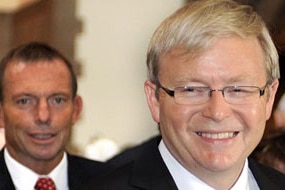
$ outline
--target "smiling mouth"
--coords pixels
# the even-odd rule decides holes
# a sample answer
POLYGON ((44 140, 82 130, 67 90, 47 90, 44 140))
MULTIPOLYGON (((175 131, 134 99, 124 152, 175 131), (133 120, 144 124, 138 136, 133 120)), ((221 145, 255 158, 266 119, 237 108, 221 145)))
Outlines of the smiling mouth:
POLYGON ((32 137, 38 139, 43 140, 48 139, 53 137, 55 135, 49 134, 34 134, 36 135, 32 135, 32 137))
POLYGON ((226 139, 231 138, 237 136, 238 132, 231 132, 215 133, 210 133, 200 132, 196 132, 196 134, 202 137, 212 139, 226 139))

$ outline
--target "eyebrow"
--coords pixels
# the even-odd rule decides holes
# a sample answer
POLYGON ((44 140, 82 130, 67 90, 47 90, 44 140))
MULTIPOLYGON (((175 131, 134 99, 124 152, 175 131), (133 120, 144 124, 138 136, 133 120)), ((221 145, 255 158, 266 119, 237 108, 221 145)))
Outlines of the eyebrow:
MULTIPOLYGON (((188 76, 186 77, 179 77, 173 80, 174 83, 179 85, 180 84, 191 82, 196 83, 194 82, 201 83, 206 83, 206 84, 210 82, 204 80, 200 78, 195 76, 195 77, 188 76)), ((256 80, 252 77, 249 75, 241 74, 243 75, 234 76, 230 78, 225 82, 229 84, 232 83, 243 82, 247 83, 247 82, 249 83, 253 81, 255 82, 256 80)))

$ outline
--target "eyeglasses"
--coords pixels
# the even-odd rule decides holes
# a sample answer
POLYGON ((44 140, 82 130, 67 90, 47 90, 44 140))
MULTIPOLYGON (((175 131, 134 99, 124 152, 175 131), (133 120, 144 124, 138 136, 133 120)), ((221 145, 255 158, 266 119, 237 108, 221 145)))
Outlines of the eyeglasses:
POLYGON ((196 105, 205 103, 209 100, 212 95, 213 92, 218 92, 218 91, 222 92, 222 94, 226 102, 230 104, 236 104, 240 105, 247 104, 251 104, 255 103, 258 99, 260 97, 264 95, 265 93, 265 88, 267 87, 267 83, 263 88, 261 88, 254 86, 227 86, 222 89, 212 89, 209 87, 193 86, 177 87, 173 90, 167 88, 159 84, 159 88, 163 89, 169 96, 174 97, 174 101, 178 104, 187 105, 196 105))

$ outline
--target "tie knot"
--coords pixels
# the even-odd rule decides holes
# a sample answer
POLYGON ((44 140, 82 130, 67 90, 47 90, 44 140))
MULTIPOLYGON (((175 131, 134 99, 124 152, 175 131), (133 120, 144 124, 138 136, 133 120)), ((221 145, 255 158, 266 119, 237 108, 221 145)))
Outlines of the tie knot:
POLYGON ((55 185, 52 179, 48 177, 40 177, 37 181, 35 185, 35 190, 56 190, 55 185))

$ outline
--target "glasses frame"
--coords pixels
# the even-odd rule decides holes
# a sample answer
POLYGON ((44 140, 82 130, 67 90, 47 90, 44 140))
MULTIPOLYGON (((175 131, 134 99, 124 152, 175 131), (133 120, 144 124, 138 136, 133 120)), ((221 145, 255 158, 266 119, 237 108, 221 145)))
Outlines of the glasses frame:
POLYGON ((183 89, 181 88, 185 89, 194 87, 205 88, 209 89, 208 95, 210 99, 211 95, 212 97, 212 92, 216 92, 218 91, 222 92, 223 97, 225 97, 224 94, 225 89, 227 88, 234 87, 232 88, 245 87, 253 87, 257 89, 258 91, 259 89, 259 97, 263 96, 265 94, 265 90, 268 85, 268 83, 265 84, 263 88, 255 86, 226 86, 221 89, 211 89, 210 87, 196 86, 191 86, 177 87, 173 89, 174 90, 164 87, 159 81, 158 86, 158 88, 160 88, 164 90, 167 94, 175 99, 175 91, 178 89, 183 89))

